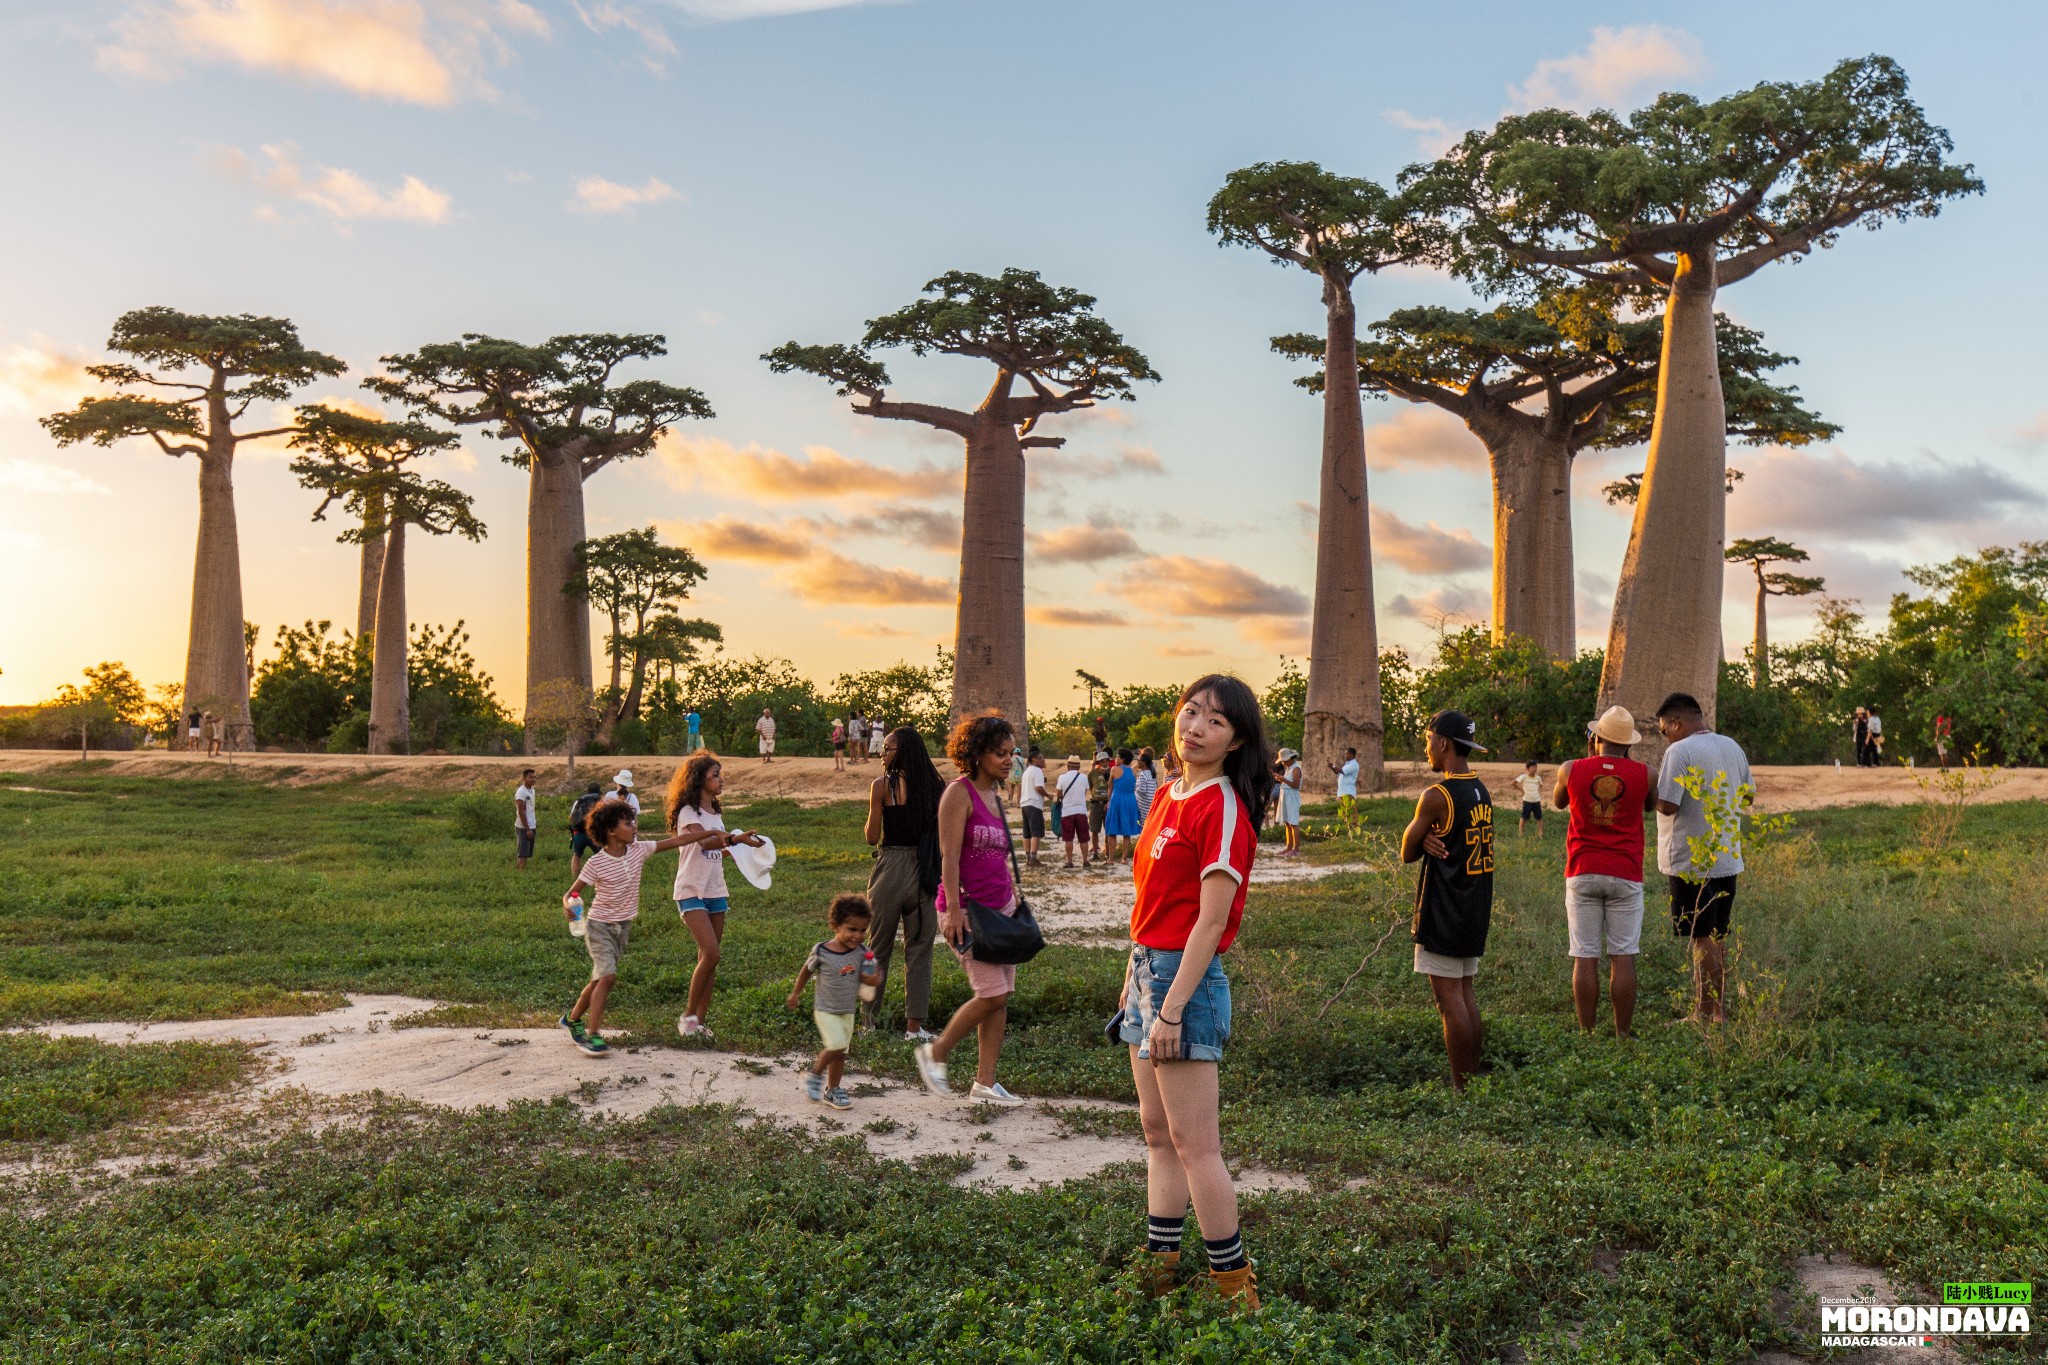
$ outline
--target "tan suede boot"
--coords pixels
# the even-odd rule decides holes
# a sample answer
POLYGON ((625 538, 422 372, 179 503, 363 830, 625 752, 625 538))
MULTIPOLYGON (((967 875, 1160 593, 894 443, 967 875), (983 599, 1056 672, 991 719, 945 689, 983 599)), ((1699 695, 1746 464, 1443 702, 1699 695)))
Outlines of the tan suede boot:
POLYGON ((1181 1252, 1177 1250, 1168 1252, 1148 1252, 1141 1274, 1148 1296, 1155 1299, 1172 1292, 1177 1286, 1181 1252))
POLYGON ((1256 1279, 1253 1266, 1249 1264, 1240 1269, 1228 1271, 1210 1271, 1212 1285, 1226 1299, 1237 1300, 1240 1311, 1257 1311, 1261 1305, 1256 1289, 1256 1279))

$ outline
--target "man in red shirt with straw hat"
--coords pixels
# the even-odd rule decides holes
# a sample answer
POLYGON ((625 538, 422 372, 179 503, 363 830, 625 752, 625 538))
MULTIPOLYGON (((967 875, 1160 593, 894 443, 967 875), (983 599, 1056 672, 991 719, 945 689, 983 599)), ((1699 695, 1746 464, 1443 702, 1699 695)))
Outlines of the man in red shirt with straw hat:
POLYGON ((1613 705, 1588 728, 1588 756, 1566 762, 1558 769, 1551 804, 1568 812, 1565 886, 1574 1005, 1581 1030, 1594 1030, 1599 999, 1598 966, 1603 946, 1609 959, 1609 986, 1617 1036, 1630 1037, 1637 987, 1636 966, 1644 908, 1645 813, 1655 808, 1654 784, 1647 766, 1628 757, 1630 747, 1642 740, 1630 711, 1613 705))

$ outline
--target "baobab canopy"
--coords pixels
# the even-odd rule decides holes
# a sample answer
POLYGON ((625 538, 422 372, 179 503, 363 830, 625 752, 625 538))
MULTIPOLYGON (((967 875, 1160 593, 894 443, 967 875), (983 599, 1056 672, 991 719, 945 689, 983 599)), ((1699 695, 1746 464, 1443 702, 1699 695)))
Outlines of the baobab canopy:
POLYGON ((1983 188, 1969 166, 1949 164, 1950 140, 1910 99, 1903 69, 1884 56, 1844 60, 1818 82, 1766 83, 1713 101, 1671 92, 1627 116, 1548 109, 1505 118, 1491 130, 1470 133, 1434 165, 1410 168, 1405 187, 1456 228, 1453 267, 1490 289, 1530 295, 1576 278, 1622 293, 1664 296, 1663 361, 1643 484, 1615 600, 1599 700, 1642 712, 1673 690, 1712 700, 1721 656, 1722 551, 1725 539, 1726 417, 1716 352, 1715 292, 1776 260, 1831 246, 1847 225, 1935 215, 1947 201, 1983 188))
POLYGON ((871 320, 857 344, 786 344, 762 356, 775 373, 804 372, 826 379, 865 416, 918 422, 962 437, 966 461, 952 715, 993 708, 1010 718, 1022 735, 1025 726, 1024 575, 1025 449, 1062 446, 1063 438, 1034 434, 1042 418, 1094 405, 1100 398, 1132 399, 1134 382, 1158 380, 1150 362, 1093 312, 1095 298, 1077 290, 1048 284, 1034 271, 1012 268, 995 277, 953 270, 928 282, 921 298, 902 309, 871 320), (872 352, 888 347, 981 360, 996 366, 993 384, 979 405, 971 409, 890 399, 887 367, 872 352))
POLYGON ((585 539, 584 481, 613 461, 643 456, 677 420, 713 416, 709 402, 699 390, 646 379, 615 383, 615 371, 626 362, 665 355, 665 338, 652 334, 566 334, 532 345, 471 333, 458 342, 431 344, 411 353, 383 357, 386 375, 368 382, 373 391, 457 427, 480 426, 513 445, 502 458, 530 474, 527 581, 527 710, 560 708, 559 692, 588 696, 593 677, 588 603, 562 589, 577 573, 573 547, 585 539))

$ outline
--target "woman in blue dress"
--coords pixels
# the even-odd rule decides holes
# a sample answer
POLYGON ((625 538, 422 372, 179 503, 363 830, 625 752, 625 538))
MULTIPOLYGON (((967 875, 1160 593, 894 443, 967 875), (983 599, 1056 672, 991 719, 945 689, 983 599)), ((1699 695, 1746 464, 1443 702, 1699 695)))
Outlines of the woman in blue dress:
POLYGON ((1112 862, 1128 863, 1132 856, 1137 836, 1141 833, 1143 825, 1136 794, 1137 778, 1132 765, 1134 752, 1127 747, 1117 750, 1117 760, 1110 770, 1110 795, 1104 823, 1104 832, 1112 862))

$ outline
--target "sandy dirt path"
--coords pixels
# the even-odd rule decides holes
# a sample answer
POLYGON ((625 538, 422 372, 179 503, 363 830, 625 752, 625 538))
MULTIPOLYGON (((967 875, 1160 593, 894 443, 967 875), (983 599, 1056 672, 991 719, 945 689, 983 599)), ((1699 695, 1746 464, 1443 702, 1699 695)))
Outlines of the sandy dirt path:
MULTIPOLYGON (((956 1183, 991 1188, 1035 1188, 1093 1175, 1118 1162, 1143 1162, 1143 1144, 1135 1137, 1104 1137, 1072 1131, 1059 1117, 1062 1110, 1132 1111, 1136 1106, 1077 1099, 1048 1100, 1009 1110, 972 1104, 850 1069, 845 1080, 855 1106, 842 1112, 808 1101, 800 1085, 809 1056, 762 1058, 706 1049, 629 1048, 601 1058, 580 1053, 560 1029, 396 1028, 393 1021, 438 1007, 436 1002, 405 995, 353 995, 343 1008, 316 1015, 139 1024, 113 1022, 48 1025, 44 1032, 120 1044, 185 1040, 247 1044, 272 1065, 254 1085, 254 1097, 294 1087, 335 1098, 375 1092, 459 1109, 568 1097, 616 1117, 637 1117, 661 1105, 732 1104, 774 1122, 820 1133, 858 1133, 877 1157, 905 1161, 929 1154, 966 1154, 976 1163, 956 1183)), ((1306 1180, 1286 1172, 1242 1171, 1241 1187, 1249 1191, 1306 1189, 1306 1180)))
MULTIPOLYGON (((374 788, 450 790, 503 786, 508 793, 529 761, 539 769, 542 794, 565 795, 592 781, 608 780, 619 767, 631 768, 641 793, 658 792, 681 759, 670 755, 579 759, 573 778, 560 757, 384 756, 264 753, 209 760, 184 753, 149 750, 93 756, 93 771, 125 776, 212 777, 234 771, 288 786, 354 779, 374 788)), ((1862 804, 1911 804, 1925 799, 1918 772, 1903 768, 1861 769, 1818 765, 1756 767, 1760 808, 1771 812, 1862 804)), ((790 798, 807 805, 866 798, 869 783, 880 771, 875 762, 837 772, 827 758, 779 758, 768 764, 750 755, 724 759, 729 799, 790 798)), ((62 790, 61 776, 79 762, 74 751, 0 750, 0 772, 36 777, 29 790, 62 790)), ((2005 770, 1991 800, 2048 799, 2048 769, 2005 770)), ((1431 776, 1422 765, 1397 761, 1386 768, 1392 794, 1412 796, 1426 788, 1431 776)), ((1482 762, 1474 766, 1493 789, 1505 793, 1518 765, 1482 762)), ((1555 773, 1555 765, 1543 766, 1546 779, 1555 773)))

